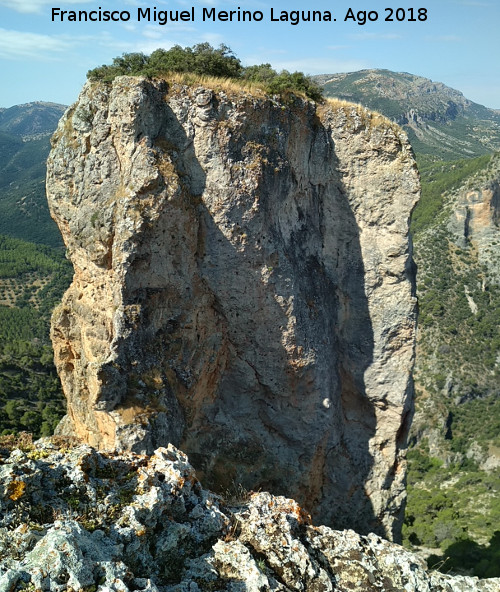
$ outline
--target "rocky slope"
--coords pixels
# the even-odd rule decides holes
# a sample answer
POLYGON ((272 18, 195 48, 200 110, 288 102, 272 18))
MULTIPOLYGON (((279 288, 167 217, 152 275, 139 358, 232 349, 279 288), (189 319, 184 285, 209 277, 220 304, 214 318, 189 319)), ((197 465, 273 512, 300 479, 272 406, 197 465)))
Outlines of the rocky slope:
POLYGON ((422 560, 403 549, 374 535, 361 536, 352 531, 336 531, 324 526, 314 526, 306 512, 292 500, 263 493, 250 493, 236 503, 225 501, 203 489, 185 455, 171 445, 157 450, 150 457, 129 453, 100 453, 87 446, 72 447, 71 442, 56 438, 10 451, 2 448, 0 458, 0 592, 16 592, 20 590, 122 592, 137 590, 152 592, 248 591, 253 592, 278 591, 320 591, 467 592, 499 592, 500 579, 480 580, 470 577, 454 577, 427 571, 422 560))
POLYGON ((398 538, 402 516, 405 470, 403 452, 411 416, 416 302, 408 232, 409 216, 419 194, 418 176, 410 148, 399 128, 359 107, 337 104, 320 107, 299 98, 285 104, 237 90, 213 90, 121 76, 111 86, 86 84, 78 102, 67 111, 55 133, 48 165, 47 190, 51 212, 59 226, 75 269, 74 281, 53 317, 52 334, 56 363, 68 402, 66 433, 73 433, 95 446, 147 452, 170 441, 185 450, 207 483, 220 489, 237 483, 295 497, 324 522, 398 538))
POLYGON ((415 151, 447 159, 456 159, 462 157, 471 157, 500 149, 500 118, 498 112, 475 103, 465 98, 462 93, 443 84, 416 75, 385 70, 364 70, 357 72, 343 74, 323 75, 315 77, 316 81, 323 85, 326 96, 336 97, 357 102, 382 113, 404 127, 415 151))
POLYGON ((416 409, 411 437, 408 502, 405 530, 405 544, 413 543, 445 552, 446 566, 464 564, 459 554, 477 557, 471 564, 478 575, 498 574, 498 558, 488 562, 483 552, 477 552, 478 545, 493 550, 500 517, 499 439, 500 421, 499 377, 500 365, 500 321, 498 191, 500 175, 499 156, 490 152, 498 148, 498 113, 471 102, 460 93, 441 84, 410 74, 376 70, 320 77, 327 94, 347 98, 376 109, 405 127, 417 156, 422 180, 422 197, 413 215, 414 254, 418 269, 419 326, 415 373, 416 409), (460 551, 457 547, 465 538, 470 546, 460 551))
MULTIPOLYGON (((498 246, 500 235, 500 153, 497 153, 491 160, 487 169, 480 174, 470 179, 448 200, 447 207, 449 214, 448 228, 451 232, 456 246, 462 249, 470 249, 477 253, 477 259, 478 267, 485 269, 489 281, 500 285, 500 250, 498 246)), ((474 312, 473 304, 470 309, 474 312)))
MULTIPOLYGON (((496 154, 475 174, 444 194, 442 207, 430 225, 415 236, 415 257, 419 270, 418 292, 420 313, 415 382, 417 394, 412 436, 414 447, 409 453, 411 470, 406 532, 411 539, 428 547, 440 547, 444 550, 466 537, 483 546, 494 541, 500 518, 500 436, 500 233, 498 218, 498 190, 500 179, 500 154, 496 154), (428 509, 422 517, 422 508, 428 509)), ((500 573, 498 558, 486 569, 477 569, 476 573, 500 573)))
MULTIPOLYGON (((440 398, 449 401, 449 409, 439 408, 446 415, 451 414, 446 427, 446 416, 443 421, 441 440, 452 440, 453 416, 456 408, 475 399, 495 401, 499 396, 500 356, 500 285, 500 240, 499 215, 500 154, 495 154, 486 166, 456 189, 448 192, 444 197, 444 205, 431 226, 415 238, 417 257, 421 274, 418 291, 422 314, 419 344, 421 352, 416 369, 417 383, 422 390, 434 394, 435 402, 440 398)), ((431 447, 435 456, 450 454, 445 442, 437 443, 431 447)), ((478 433, 475 439, 480 440, 483 434, 478 433)), ((490 436, 498 436, 497 429, 490 436)), ((487 423, 492 417, 482 419, 487 423)))

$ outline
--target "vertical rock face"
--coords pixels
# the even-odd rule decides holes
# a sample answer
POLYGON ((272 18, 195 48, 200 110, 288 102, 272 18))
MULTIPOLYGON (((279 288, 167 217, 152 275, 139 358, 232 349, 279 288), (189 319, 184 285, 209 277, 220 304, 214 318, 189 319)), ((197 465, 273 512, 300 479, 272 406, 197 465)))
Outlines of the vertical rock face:
POLYGON ((68 415, 63 428, 97 447, 149 452, 169 441, 185 450, 206 484, 224 489, 236 483, 294 497, 324 523, 398 538, 404 499, 405 464, 402 453, 411 416, 416 304, 407 221, 419 195, 419 180, 409 146, 399 128, 357 106, 331 103, 320 107, 298 99, 287 105, 241 91, 220 91, 121 77, 110 86, 88 84, 58 125, 48 166, 47 190, 51 211, 61 230, 75 269, 74 281, 53 317, 52 334, 56 363, 68 401, 68 415))
POLYGON ((498 241, 500 222, 500 153, 493 156, 487 169, 449 197, 451 207, 447 227, 451 232, 455 243, 462 248, 472 247, 477 253, 477 260, 487 271, 488 279, 492 284, 500 285, 500 274, 498 241))

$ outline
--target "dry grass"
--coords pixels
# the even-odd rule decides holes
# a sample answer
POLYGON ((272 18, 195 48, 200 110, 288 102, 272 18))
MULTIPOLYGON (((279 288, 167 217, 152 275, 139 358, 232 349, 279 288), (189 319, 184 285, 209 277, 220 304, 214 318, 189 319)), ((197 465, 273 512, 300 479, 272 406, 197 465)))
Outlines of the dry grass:
POLYGON ((367 108, 358 103, 350 102, 342 99, 332 98, 326 98, 324 105, 319 106, 318 111, 319 115, 324 115, 330 108, 336 111, 343 110, 348 120, 352 117, 354 110, 358 114, 362 122, 367 129, 387 128, 399 135, 400 128, 397 124, 383 115, 379 112, 367 108))
POLYGON ((16 449, 20 449, 24 451, 28 451, 33 449, 33 434, 26 432, 21 432, 16 435, 6 435, 0 437, 0 448, 5 449, 9 451, 16 449))
MULTIPOLYGON (((220 78, 190 73, 170 73, 163 78, 169 83, 190 86, 202 86, 217 91, 241 95, 242 91, 256 98, 268 98, 269 94, 266 90, 264 85, 259 83, 229 78, 220 78)), ((344 111, 349 120, 352 116, 353 110, 357 111, 363 123, 368 129, 387 128, 399 133, 399 126, 379 112, 370 110, 360 104, 336 98, 326 98, 323 104, 317 103, 317 109, 320 116, 330 109, 344 111)), ((295 90, 291 93, 297 96, 309 101, 308 96, 295 90)))
MULTIPOLYGON (((10 452, 16 449, 20 449, 24 452, 32 452, 37 450, 33 438, 33 434, 28 432, 20 432, 17 434, 12 434, 0 436, 0 450, 10 452)), ((77 437, 71 436, 52 435, 46 440, 53 446, 61 450, 67 450, 77 446, 82 443, 77 437)))
POLYGON ((264 85, 254 82, 243 80, 239 80, 231 78, 221 78, 203 75, 199 75, 192 73, 170 73, 162 78, 169 83, 190 86, 198 85, 209 88, 213 90, 231 93, 241 93, 242 90, 255 97, 262 98, 266 98, 268 94, 265 89, 264 85))

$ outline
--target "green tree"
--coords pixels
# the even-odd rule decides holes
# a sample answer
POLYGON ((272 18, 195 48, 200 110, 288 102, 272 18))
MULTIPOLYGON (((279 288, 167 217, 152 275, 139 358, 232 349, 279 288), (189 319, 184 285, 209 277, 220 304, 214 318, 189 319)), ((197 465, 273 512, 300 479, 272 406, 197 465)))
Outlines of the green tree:
POLYGON ((320 102, 324 101, 321 89, 308 77, 303 72, 297 72, 291 73, 285 70, 284 70, 267 84, 267 91, 273 94, 286 94, 294 91, 298 91, 304 93, 309 98, 315 101, 320 102))
POLYGON ((189 47, 183 47, 176 45, 168 50, 160 48, 156 50, 149 56, 139 53, 124 54, 119 57, 114 58, 111 65, 104 65, 89 71, 87 75, 90 80, 109 82, 119 75, 145 76, 150 78, 165 76, 172 72, 181 73, 191 73, 199 76, 203 75, 258 83, 268 92, 272 94, 286 95, 298 92, 304 94, 309 98, 319 102, 323 101, 322 89, 302 72, 291 73, 284 70, 278 74, 268 63, 244 68, 239 60, 228 46, 222 44, 217 48, 212 47, 209 43, 202 43, 189 47))

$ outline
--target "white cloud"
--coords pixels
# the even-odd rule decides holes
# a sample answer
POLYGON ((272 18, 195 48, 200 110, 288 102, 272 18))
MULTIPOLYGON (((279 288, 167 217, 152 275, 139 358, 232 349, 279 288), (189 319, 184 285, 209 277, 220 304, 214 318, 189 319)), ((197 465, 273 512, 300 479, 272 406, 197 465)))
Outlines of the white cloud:
POLYGON ((461 42, 462 38, 458 36, 454 35, 440 35, 442 36, 430 37, 426 38, 430 41, 447 42, 461 42))
POLYGON ((148 26, 149 27, 145 27, 141 34, 148 39, 160 39, 164 36, 163 35, 160 28, 156 27, 148 26))
POLYGON ((202 33, 201 36, 202 40, 209 43, 213 46, 215 47, 220 45, 220 44, 224 43, 224 36, 220 34, 216 33, 202 33))
POLYGON ((7 58, 12 58, 49 59, 68 50, 72 45, 60 37, 50 36, 46 35, 26 32, 2 29, 0 27, 0 57, 7 58))
MULTIPOLYGON (((45 6, 53 6, 55 0, 0 0, 0 6, 5 6, 22 13, 38 13, 42 12, 45 6)), ((96 2, 96 0, 64 0, 64 5, 73 4, 81 4, 91 2, 96 2)))
POLYGON ((284 61, 278 60, 272 63, 273 68, 278 70, 285 69, 289 71, 302 71, 307 74, 322 74, 327 73, 350 72, 370 68, 370 63, 359 60, 340 60, 325 58, 303 58, 303 59, 284 61))
POLYGON ((147 55, 149 55, 160 47, 167 50, 171 48, 175 44, 172 40, 162 37, 162 39, 144 40, 140 40, 136 42, 136 43, 125 48, 124 51, 131 52, 142 52, 147 55))
POLYGON ((354 34, 350 35, 350 38, 355 39, 361 40, 365 39, 366 40, 398 40, 403 38, 403 36, 399 34, 388 34, 370 33, 366 32, 368 33, 364 33, 354 34))

